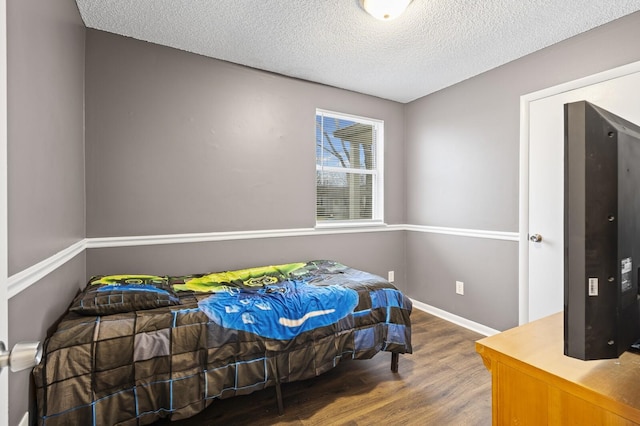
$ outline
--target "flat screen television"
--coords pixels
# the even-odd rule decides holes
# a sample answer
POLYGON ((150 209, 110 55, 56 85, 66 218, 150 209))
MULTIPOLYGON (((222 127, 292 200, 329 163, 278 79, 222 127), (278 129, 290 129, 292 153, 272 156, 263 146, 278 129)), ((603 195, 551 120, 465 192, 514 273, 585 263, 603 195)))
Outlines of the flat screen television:
POLYGON ((580 101, 564 105, 565 132, 564 243, 565 270, 564 285, 564 354, 584 360, 616 358, 640 338, 640 325, 638 295, 638 277, 640 269, 640 127, 597 106, 585 101, 580 101))

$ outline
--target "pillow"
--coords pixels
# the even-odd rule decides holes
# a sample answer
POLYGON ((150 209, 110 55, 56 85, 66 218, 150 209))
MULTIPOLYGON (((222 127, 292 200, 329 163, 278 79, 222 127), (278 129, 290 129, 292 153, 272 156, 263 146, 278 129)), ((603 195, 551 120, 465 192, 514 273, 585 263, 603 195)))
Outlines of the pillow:
POLYGON ((167 306, 178 305, 180 301, 176 294, 170 288, 167 277, 144 275, 115 275, 105 276, 93 276, 86 287, 74 300, 69 311, 85 315, 105 315, 151 309, 167 306))

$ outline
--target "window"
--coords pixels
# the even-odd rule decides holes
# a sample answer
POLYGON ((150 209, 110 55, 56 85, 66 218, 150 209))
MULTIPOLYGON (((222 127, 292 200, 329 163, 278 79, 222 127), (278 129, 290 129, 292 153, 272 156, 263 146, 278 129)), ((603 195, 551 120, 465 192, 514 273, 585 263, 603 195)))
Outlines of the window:
POLYGON ((316 220, 318 225, 364 222, 383 222, 383 182, 382 178, 383 140, 383 121, 320 110, 316 110, 316 220))

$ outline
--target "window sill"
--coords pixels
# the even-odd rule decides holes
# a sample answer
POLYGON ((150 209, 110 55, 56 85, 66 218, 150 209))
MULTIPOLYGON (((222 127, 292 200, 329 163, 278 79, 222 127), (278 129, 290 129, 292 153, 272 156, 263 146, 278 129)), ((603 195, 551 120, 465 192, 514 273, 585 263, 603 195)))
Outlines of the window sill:
POLYGON ((315 229, 325 229, 348 228, 374 228, 385 227, 388 225, 382 221, 346 221, 344 222, 316 223, 315 229))

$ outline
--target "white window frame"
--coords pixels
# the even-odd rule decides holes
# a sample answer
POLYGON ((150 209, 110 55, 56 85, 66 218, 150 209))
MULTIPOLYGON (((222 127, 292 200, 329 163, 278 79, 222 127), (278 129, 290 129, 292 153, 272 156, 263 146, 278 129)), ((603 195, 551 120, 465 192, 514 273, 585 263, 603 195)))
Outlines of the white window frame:
POLYGON ((375 162, 376 166, 374 170, 355 169, 339 167, 332 167, 319 165, 316 156, 316 172, 320 170, 343 172, 348 172, 360 174, 370 174, 374 176, 372 194, 372 219, 337 220, 317 221, 317 203, 316 206, 316 228, 351 227, 355 227, 385 225, 384 220, 384 121, 382 120, 343 113, 317 108, 315 116, 322 115, 334 118, 348 120, 364 124, 374 126, 376 136, 375 147, 375 162))

